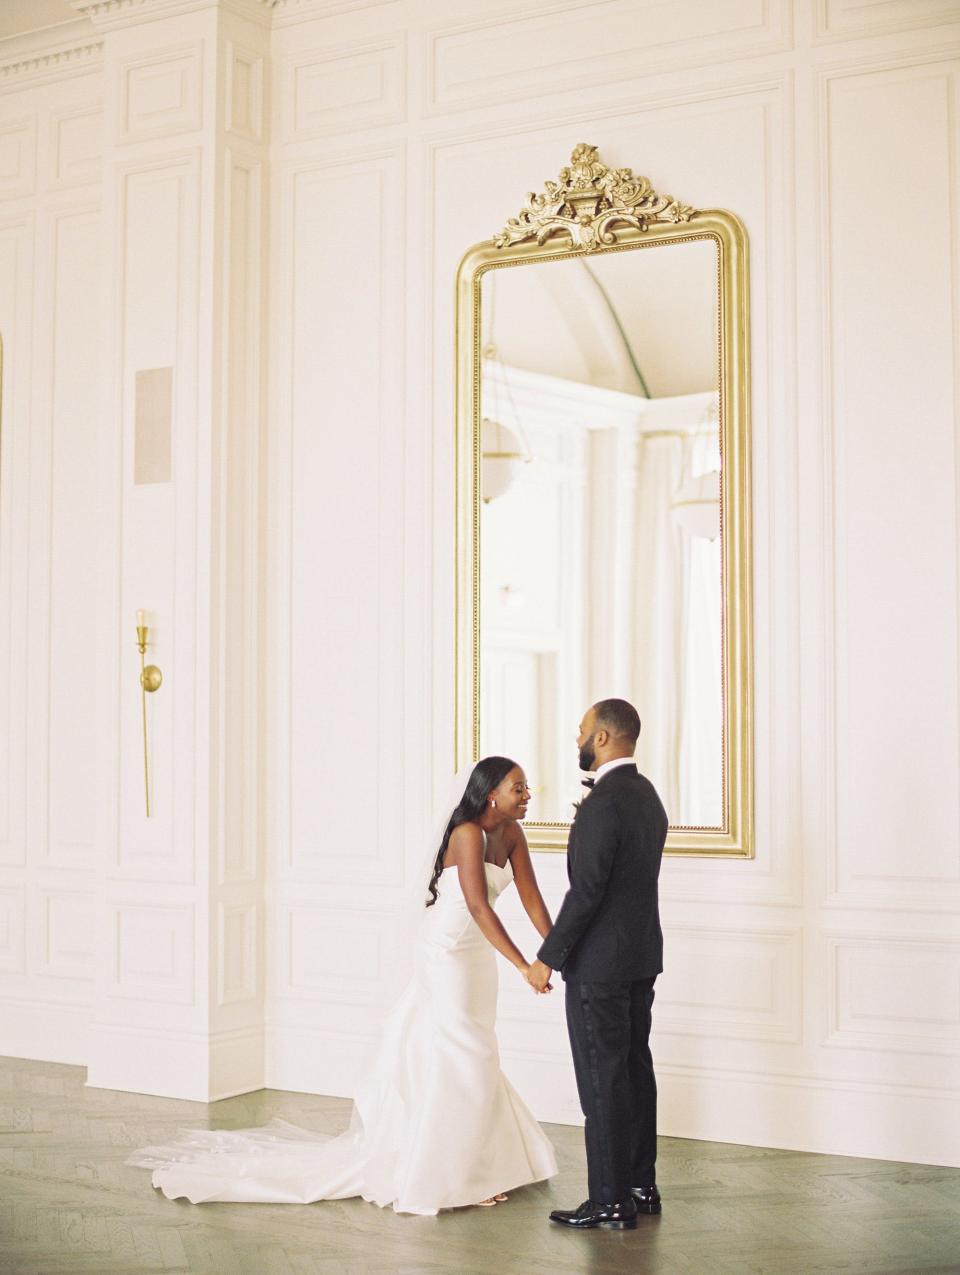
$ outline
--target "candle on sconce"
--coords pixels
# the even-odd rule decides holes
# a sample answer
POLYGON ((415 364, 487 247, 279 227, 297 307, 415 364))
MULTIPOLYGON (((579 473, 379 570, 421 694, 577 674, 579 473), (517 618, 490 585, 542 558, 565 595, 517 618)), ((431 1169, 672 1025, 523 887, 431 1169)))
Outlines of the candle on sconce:
POLYGON ((141 702, 143 729, 143 743, 145 810, 146 816, 150 818, 150 782, 148 756, 147 711, 146 707, 147 693, 152 693, 158 690, 162 683, 162 674, 160 669, 154 665, 145 665, 145 658, 149 632, 145 620, 145 609, 136 609, 137 629, 137 645, 140 655, 140 674, 141 702))

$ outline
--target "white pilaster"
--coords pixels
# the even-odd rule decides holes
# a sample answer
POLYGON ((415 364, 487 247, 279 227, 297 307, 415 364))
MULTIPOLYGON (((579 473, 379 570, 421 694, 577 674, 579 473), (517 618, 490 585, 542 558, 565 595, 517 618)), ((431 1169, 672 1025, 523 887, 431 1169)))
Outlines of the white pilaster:
POLYGON ((115 812, 101 901, 97 987, 90 1043, 89 1084, 207 1101, 262 1085, 261 898, 258 840, 258 459, 261 413, 261 302, 265 135, 263 92, 268 41, 267 6, 220 0, 138 0, 134 3, 77 5, 103 31, 106 92, 106 216, 110 288, 105 336, 115 430, 108 465, 120 490, 119 577, 113 584, 116 646, 116 758, 104 771, 119 780, 102 805, 115 812), (160 462, 144 472, 145 433, 137 425, 138 373, 171 368, 169 465, 164 467, 163 392, 153 439, 160 462), (146 816, 136 612, 144 608, 150 631, 149 661, 161 667, 164 685, 147 699, 151 817, 146 816))

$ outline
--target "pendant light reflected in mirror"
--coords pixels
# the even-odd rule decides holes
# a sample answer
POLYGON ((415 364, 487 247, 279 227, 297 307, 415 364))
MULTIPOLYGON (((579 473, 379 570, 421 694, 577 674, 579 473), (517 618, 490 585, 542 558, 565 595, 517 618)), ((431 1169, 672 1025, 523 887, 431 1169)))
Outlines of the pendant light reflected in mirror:
POLYGON ((496 272, 490 276, 490 299, 488 305, 488 326, 487 339, 482 349, 484 392, 484 403, 490 405, 490 415, 483 417, 481 424, 481 498, 485 504, 503 495, 513 483, 520 465, 530 463, 533 459, 515 404, 506 370, 494 338, 496 272), (515 429, 510 428, 502 422, 507 413, 507 408, 515 429))

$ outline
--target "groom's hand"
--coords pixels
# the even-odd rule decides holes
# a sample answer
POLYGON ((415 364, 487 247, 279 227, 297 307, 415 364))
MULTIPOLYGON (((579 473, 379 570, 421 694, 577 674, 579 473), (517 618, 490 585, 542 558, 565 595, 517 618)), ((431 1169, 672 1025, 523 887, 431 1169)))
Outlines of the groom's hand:
POLYGON ((552 969, 537 958, 528 968, 525 976, 527 981, 534 990, 539 993, 551 991, 552 987, 549 981, 552 969))

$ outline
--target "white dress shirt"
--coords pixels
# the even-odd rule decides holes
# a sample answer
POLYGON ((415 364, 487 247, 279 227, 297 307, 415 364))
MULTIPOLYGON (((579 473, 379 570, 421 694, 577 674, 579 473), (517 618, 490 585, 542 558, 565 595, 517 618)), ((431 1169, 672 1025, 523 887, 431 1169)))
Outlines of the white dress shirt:
POLYGON ((596 770, 594 784, 598 783, 605 775, 617 767, 629 764, 635 766, 635 757, 630 756, 613 759, 604 763, 596 770))

